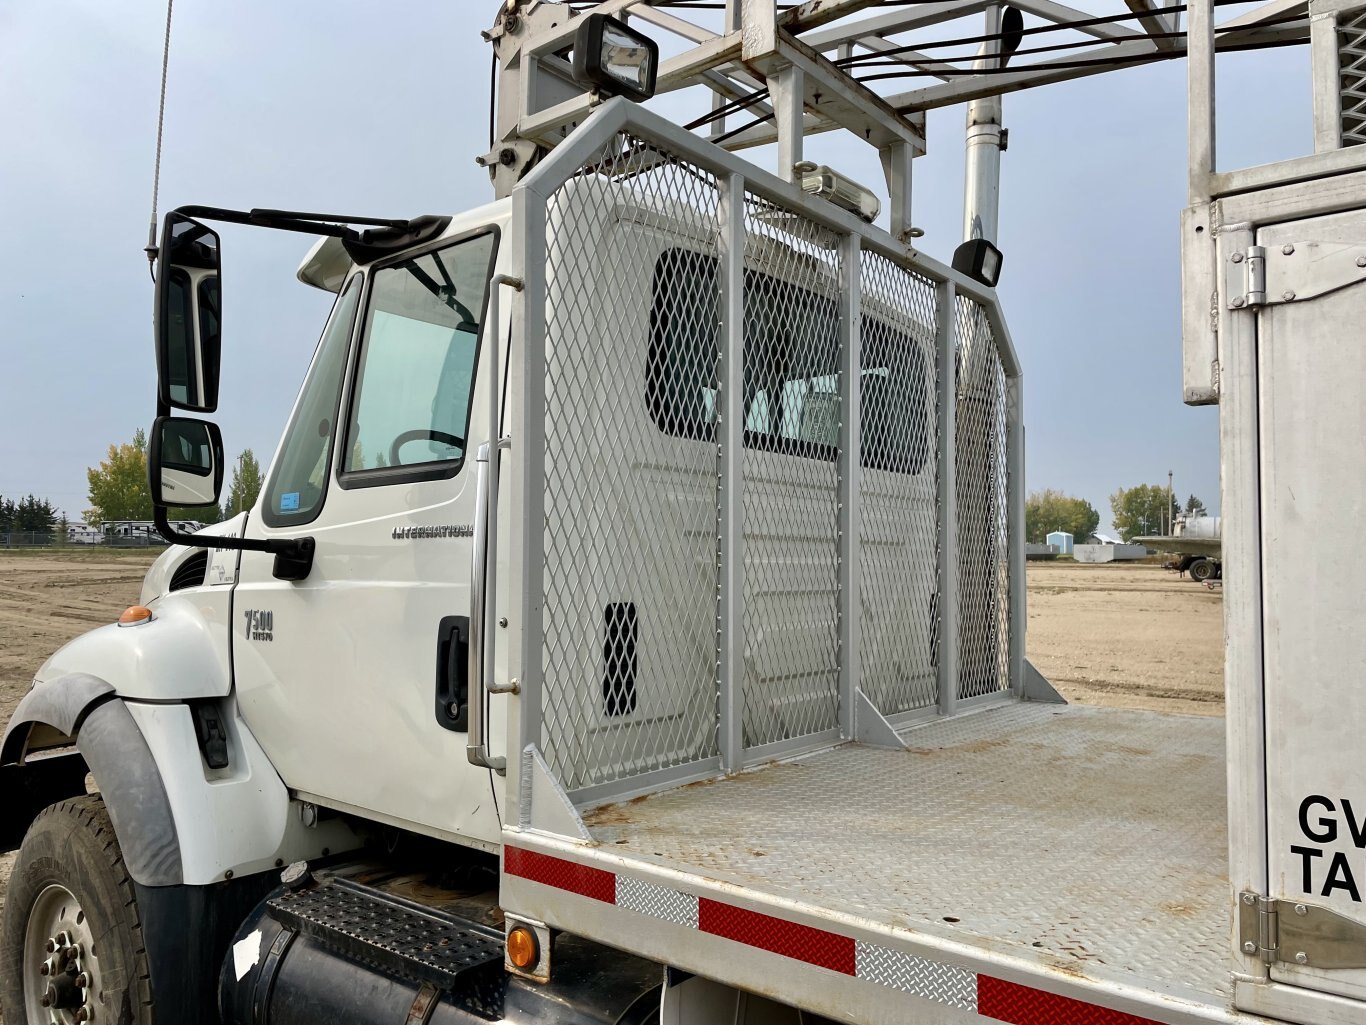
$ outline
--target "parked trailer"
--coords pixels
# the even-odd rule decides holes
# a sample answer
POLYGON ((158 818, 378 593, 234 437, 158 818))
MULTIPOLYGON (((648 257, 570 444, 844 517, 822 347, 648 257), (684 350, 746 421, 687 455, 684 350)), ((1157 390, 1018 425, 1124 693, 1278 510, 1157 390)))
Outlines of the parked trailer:
POLYGON ((1174 556, 1167 565, 1181 573, 1189 572, 1193 581, 1208 584, 1222 578, 1222 562, 1221 517, 1178 517, 1173 535, 1140 537, 1136 541, 1174 556))
MULTIPOLYGON (((1366 568, 1291 526, 1360 521, 1363 406, 1342 400, 1343 383, 1366 380, 1356 304, 1365 158, 1341 145, 1335 44, 1356 13, 1271 5, 1221 32, 1219 46, 1313 37, 1321 153, 1280 166, 1213 173, 1211 3, 1190 6, 1192 206, 1183 217, 1187 402, 1219 402, 1228 560, 1226 719, 1066 705, 1025 659, 1022 373, 995 291, 995 166, 1001 141, 999 91, 1062 78, 1055 66, 998 73, 1018 18, 990 7, 981 70, 898 100, 909 110, 971 99, 966 244, 948 267, 911 248, 909 171, 924 129, 821 55, 856 43, 882 50, 903 27, 960 11, 898 8, 815 32, 864 2, 729 5, 722 32, 683 28, 692 48, 660 67, 662 86, 702 82, 728 96, 764 84, 760 124, 710 142, 642 108, 658 53, 630 26, 685 27, 684 10, 611 0, 630 25, 535 1, 502 5, 492 36, 501 68, 497 146, 486 158, 499 201, 457 216, 386 220, 196 207, 167 214, 157 273, 158 410, 149 454, 159 530, 176 543, 148 571, 140 606, 54 653, 19 706, 0 746, 7 848, 19 847, 4 911, 0 992, 16 1021, 249 1022, 759 1023, 1181 1025, 1366 1022, 1366 919, 1359 894, 1363 637, 1366 568), (165 506, 220 493, 223 457, 217 409, 220 240, 208 220, 321 233, 298 277, 337 296, 260 497, 250 511, 192 536, 170 527, 165 506), (801 159, 804 133, 839 126, 883 151, 892 230, 872 225, 868 190, 801 159), (766 174, 731 150, 776 139, 781 175, 766 174)), ((1161 15, 1144 10, 1138 36, 1102 34, 1098 47, 1153 54, 1171 43, 1161 15)))

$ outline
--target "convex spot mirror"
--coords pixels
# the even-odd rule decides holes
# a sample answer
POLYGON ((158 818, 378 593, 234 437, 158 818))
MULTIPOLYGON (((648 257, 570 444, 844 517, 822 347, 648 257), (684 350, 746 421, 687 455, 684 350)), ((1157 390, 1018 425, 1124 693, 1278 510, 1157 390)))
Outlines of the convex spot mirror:
POLYGON ((220 247, 218 234, 197 221, 172 210, 164 219, 155 292, 156 349, 160 400, 165 406, 195 412, 210 413, 216 411, 219 381, 221 312, 220 293, 220 247))
POLYGON ((217 505, 224 477, 224 464, 221 434, 217 425, 206 421, 185 417, 158 417, 153 426, 148 464, 150 489, 154 499, 159 505, 186 507, 217 505))

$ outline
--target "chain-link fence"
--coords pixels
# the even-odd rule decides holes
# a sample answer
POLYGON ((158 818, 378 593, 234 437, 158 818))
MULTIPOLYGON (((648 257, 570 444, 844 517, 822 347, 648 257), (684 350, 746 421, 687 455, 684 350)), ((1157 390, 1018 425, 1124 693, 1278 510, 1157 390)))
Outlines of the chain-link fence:
POLYGON ((16 532, 0 533, 0 549, 57 548, 75 550, 95 547, 112 548, 141 548, 164 547, 169 543, 156 534, 141 533, 128 535, 93 532, 63 535, 60 531, 48 532, 16 532))
POLYGON ((601 795, 641 787, 640 777, 677 778, 726 758, 723 687, 735 686, 745 762, 802 742, 829 743, 847 729, 851 682, 888 716, 933 707, 940 699, 940 523, 937 348, 942 331, 952 330, 955 359, 958 679, 949 685, 959 699, 1008 689, 1010 627, 1006 373, 988 310, 967 294, 941 312, 937 279, 862 235, 812 215, 809 208, 710 169, 705 158, 620 130, 545 198, 544 236, 525 238, 526 262, 539 268, 525 296, 545 334, 524 371, 544 388, 544 411, 524 410, 533 479, 543 481, 542 606, 526 617, 541 638, 539 719, 528 732, 568 791, 601 795), (739 603, 738 637, 727 651, 724 616, 739 603), (848 636, 857 638, 859 679, 846 672, 848 636), (842 556, 851 553, 853 593, 842 591, 842 556), (728 558, 738 565, 736 594, 726 591, 728 558), (727 280, 739 282, 740 305, 728 302, 727 280), (726 309, 740 310, 740 331, 727 322, 726 309), (843 450, 857 428, 857 459, 843 450), (857 632, 841 629, 846 615, 858 616, 857 632), (855 543, 841 536, 856 516, 855 543), (855 360, 845 339, 859 339, 855 360))

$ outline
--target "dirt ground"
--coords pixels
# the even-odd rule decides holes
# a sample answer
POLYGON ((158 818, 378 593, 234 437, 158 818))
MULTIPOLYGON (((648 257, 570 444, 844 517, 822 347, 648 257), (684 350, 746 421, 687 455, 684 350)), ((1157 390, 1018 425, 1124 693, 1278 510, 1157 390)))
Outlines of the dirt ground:
POLYGON ((1030 562, 1027 568, 1028 598, 1027 658, 1069 701, 1096 705, 1134 707, 1190 714, 1219 715, 1223 714, 1223 595, 1152 564, 1084 564, 1068 562, 1030 562))
MULTIPOLYGON (((1222 714, 1222 595, 1152 565, 1090 565, 1060 562, 1028 564, 1028 657, 1069 701, 1211 715, 1222 714)), ((122 609, 136 601, 151 552, 77 551, 61 553, 0 553, 0 722, 6 722, 40 665, 59 646, 80 633, 114 620, 122 609)), ((0 908, 8 879, 12 855, 0 856, 0 908)))
MULTIPOLYGON (((114 621, 122 610, 138 600, 143 576, 156 554, 145 550, 93 550, 61 552, 0 552, 0 723, 7 724, 17 703, 27 691, 34 674, 50 654, 67 641, 95 627, 114 621)), ((2 908, 13 855, 0 855, 0 904, 2 908)))

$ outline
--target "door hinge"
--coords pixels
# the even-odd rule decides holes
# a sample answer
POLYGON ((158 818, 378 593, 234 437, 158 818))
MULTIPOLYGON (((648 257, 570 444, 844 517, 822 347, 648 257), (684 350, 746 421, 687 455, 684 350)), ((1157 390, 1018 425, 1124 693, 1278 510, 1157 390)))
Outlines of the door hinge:
POLYGON ((1327 908, 1307 903, 1266 897, 1251 891, 1239 895, 1239 942, 1243 953, 1259 957, 1268 965, 1293 964, 1322 969, 1346 969, 1366 967, 1366 924, 1327 908))
POLYGON ((1366 280, 1366 245, 1311 241, 1298 241, 1270 247, 1255 245, 1234 253, 1229 258, 1234 267, 1227 279, 1230 310, 1291 303, 1318 297, 1366 280))

